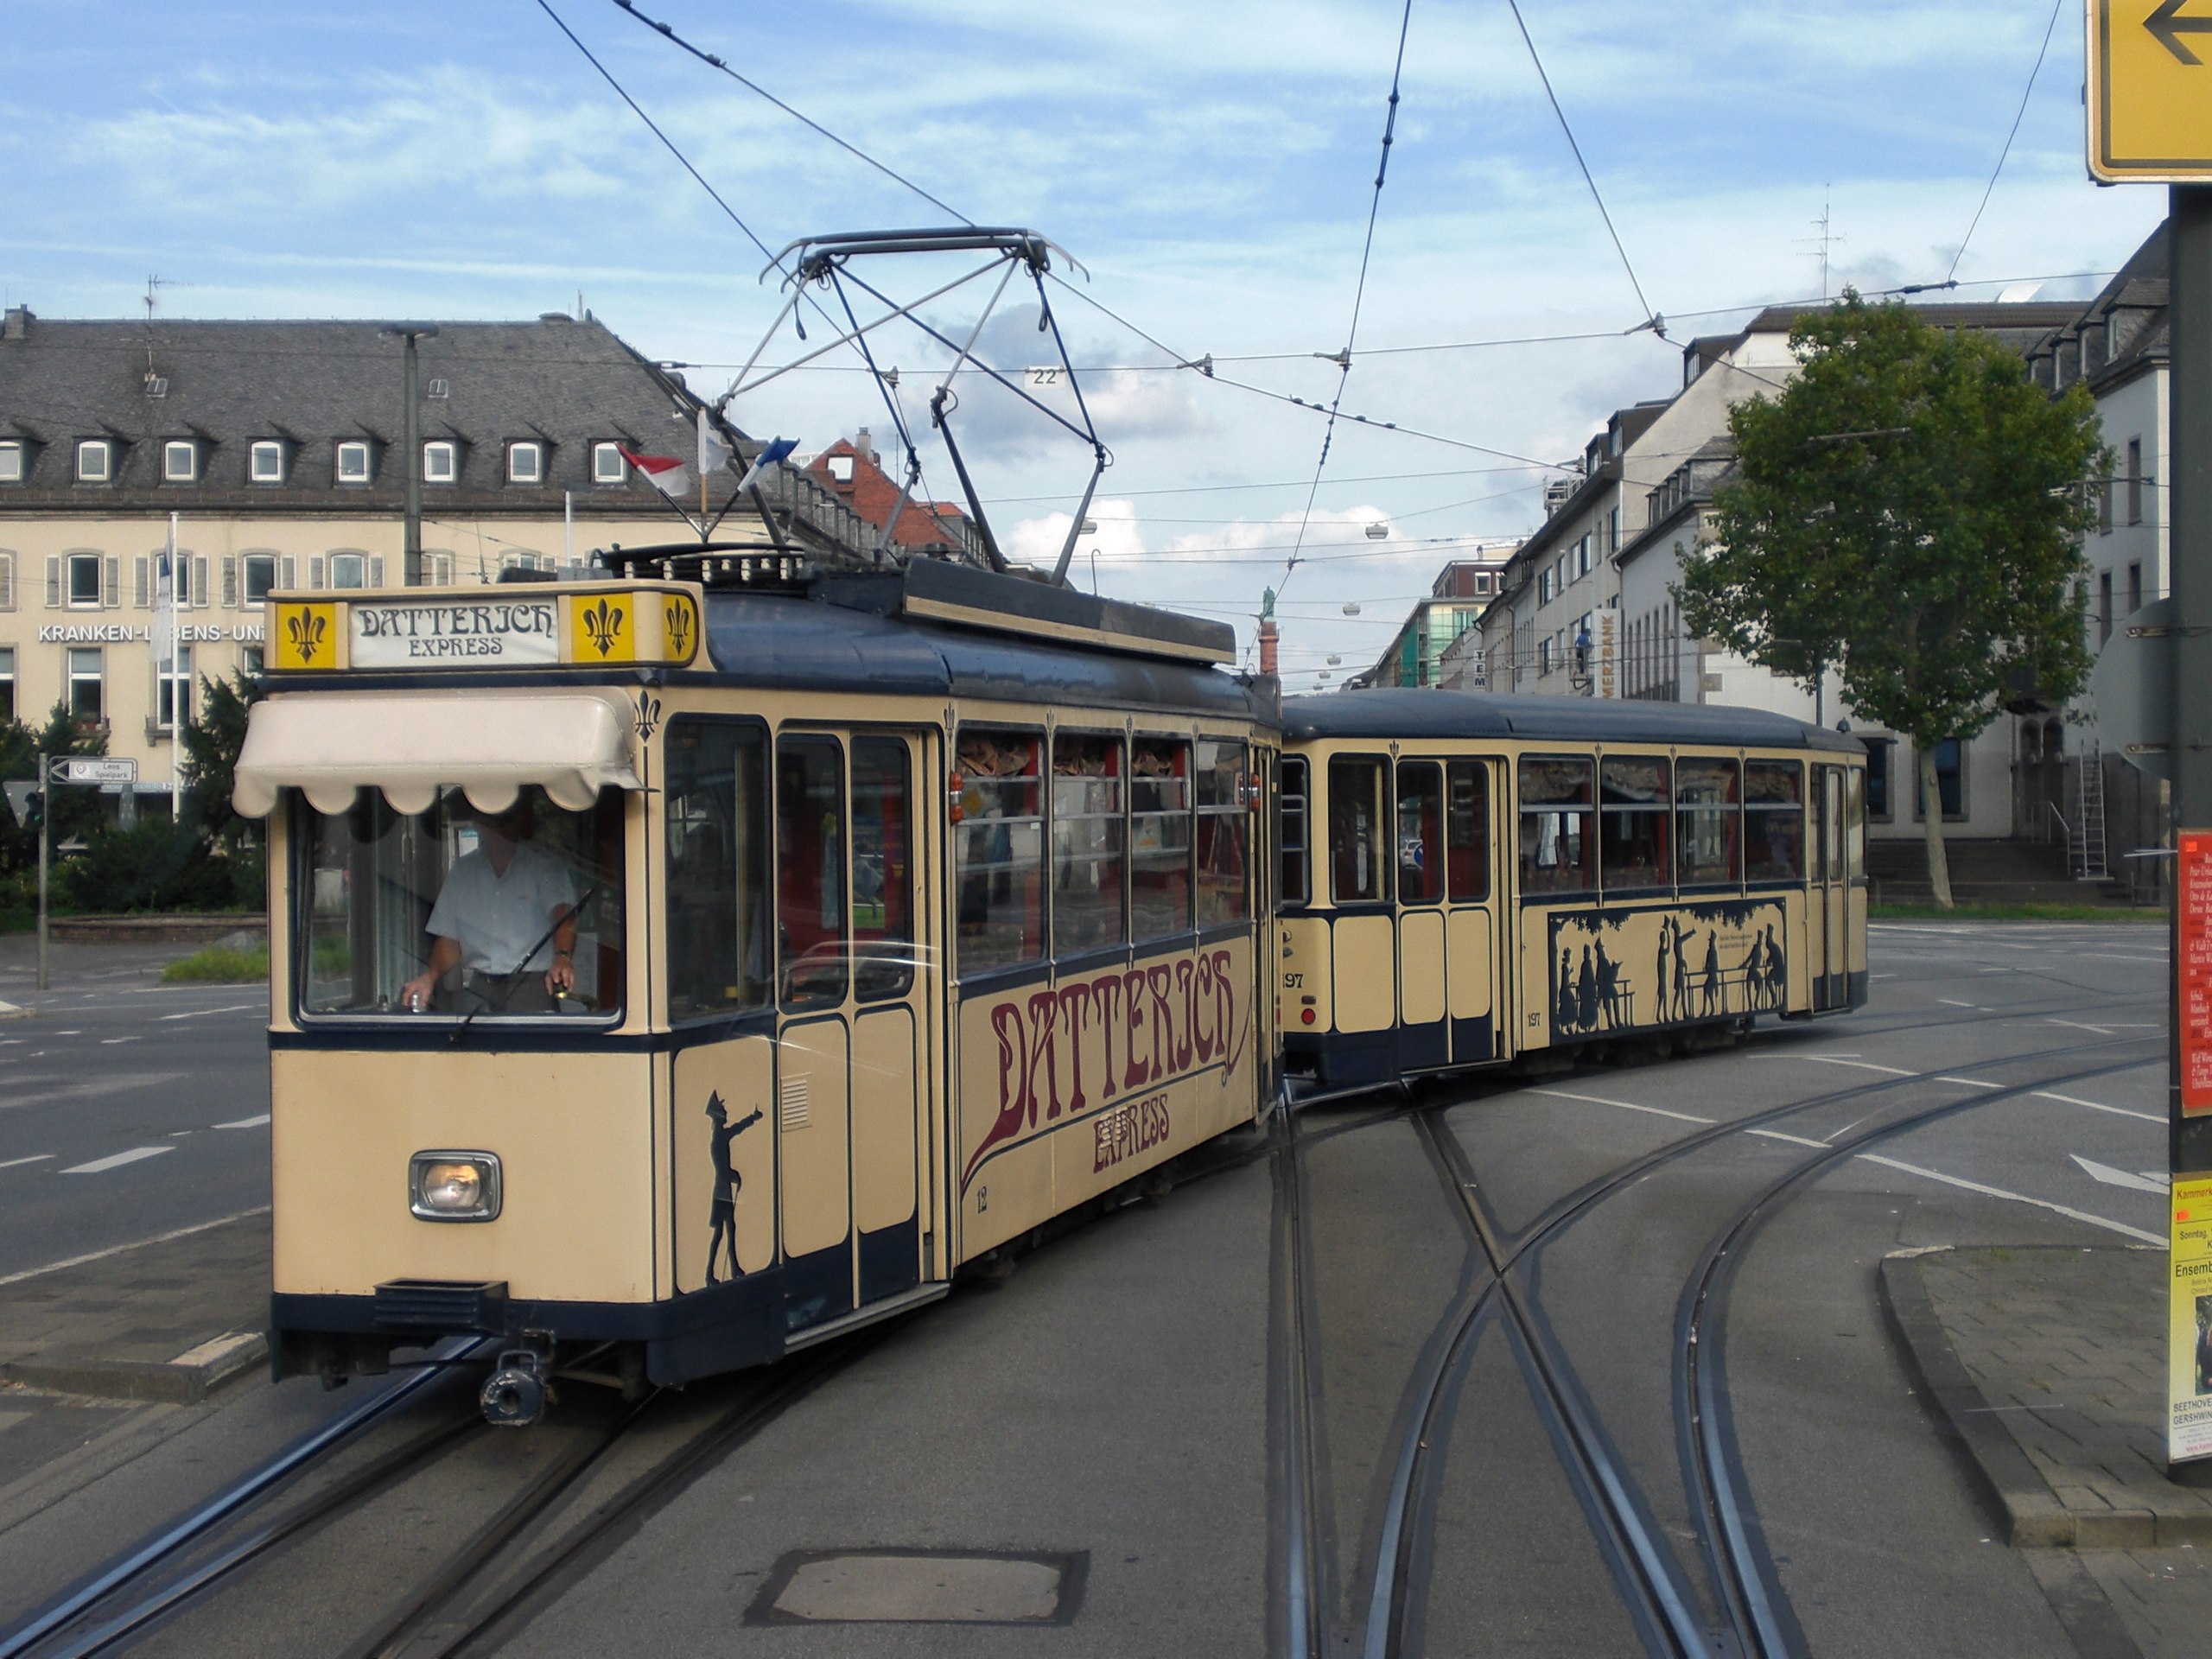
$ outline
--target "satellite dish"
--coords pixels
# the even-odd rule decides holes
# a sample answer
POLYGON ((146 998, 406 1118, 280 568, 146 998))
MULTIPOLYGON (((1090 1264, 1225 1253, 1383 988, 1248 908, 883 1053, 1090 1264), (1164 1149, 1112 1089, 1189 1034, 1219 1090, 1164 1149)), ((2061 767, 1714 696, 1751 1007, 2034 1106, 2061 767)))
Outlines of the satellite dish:
POLYGON ((1346 601, 1342 607, 1342 613, 1347 616, 1355 616, 1361 613, 1361 607, 1357 601, 1346 601))

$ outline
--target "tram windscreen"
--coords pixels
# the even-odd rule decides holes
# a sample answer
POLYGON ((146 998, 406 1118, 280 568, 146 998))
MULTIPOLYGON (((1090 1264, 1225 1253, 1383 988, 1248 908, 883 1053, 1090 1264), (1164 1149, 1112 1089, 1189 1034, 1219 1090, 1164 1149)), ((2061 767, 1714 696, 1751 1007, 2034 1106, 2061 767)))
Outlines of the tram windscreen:
POLYGON ((298 1006, 311 1017, 606 1019, 620 1012, 624 996, 623 803, 620 791, 603 790, 595 805, 579 813, 557 807, 537 788, 524 788, 512 805, 496 815, 474 809, 456 788, 420 813, 397 812, 378 791, 363 790, 347 811, 325 815, 302 800, 296 808, 295 923, 298 1006))

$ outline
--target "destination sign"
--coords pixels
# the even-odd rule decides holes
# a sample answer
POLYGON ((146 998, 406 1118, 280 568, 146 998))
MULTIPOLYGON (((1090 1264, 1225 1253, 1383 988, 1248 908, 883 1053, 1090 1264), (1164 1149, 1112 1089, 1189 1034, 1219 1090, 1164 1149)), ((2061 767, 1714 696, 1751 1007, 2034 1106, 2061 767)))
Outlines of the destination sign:
POLYGON ((355 601, 350 607, 350 661, 355 668, 419 667, 446 662, 482 666, 552 664, 560 659, 560 622, 557 604, 547 598, 511 601, 391 604, 355 601))
POLYGON ((49 776, 52 783, 93 785, 130 784, 137 780, 138 765, 134 758, 126 757, 57 758, 49 763, 49 776))

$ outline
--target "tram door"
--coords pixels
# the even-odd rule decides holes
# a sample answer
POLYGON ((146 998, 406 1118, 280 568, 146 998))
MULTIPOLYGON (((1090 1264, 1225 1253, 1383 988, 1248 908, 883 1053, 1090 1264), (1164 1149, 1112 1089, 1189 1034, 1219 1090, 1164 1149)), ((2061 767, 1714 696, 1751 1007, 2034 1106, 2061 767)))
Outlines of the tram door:
POLYGON ((914 1287, 921 1277, 927 1193, 923 1126, 932 1086, 926 1065, 933 974, 917 922, 917 791, 929 751, 919 734, 785 734, 776 746, 778 1004, 776 1116, 788 1328, 795 1332, 914 1287))
POLYGON ((1808 906, 1808 938, 1812 1007, 1816 1011, 1845 1007, 1848 1000, 1847 925, 1847 917, 1849 882, 1844 842, 1844 768, 1822 765, 1813 768, 1813 830, 1810 861, 1813 881, 1808 906))
POLYGON ((1491 871, 1494 761, 1480 759, 1408 758, 1397 762, 1395 785, 1398 872, 1398 970, 1400 1004, 1400 1064, 1408 1069, 1477 1063, 1496 1056, 1498 943, 1491 871))

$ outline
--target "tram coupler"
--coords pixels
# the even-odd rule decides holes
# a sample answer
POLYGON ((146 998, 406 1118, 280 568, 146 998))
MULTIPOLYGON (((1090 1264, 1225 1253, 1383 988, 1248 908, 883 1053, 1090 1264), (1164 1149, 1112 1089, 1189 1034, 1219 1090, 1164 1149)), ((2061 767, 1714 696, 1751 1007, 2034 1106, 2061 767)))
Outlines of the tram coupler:
POLYGON ((551 1356, 548 1348, 522 1347, 502 1351, 496 1367, 480 1391, 480 1402, 486 1422, 497 1427, 527 1427, 537 1423, 555 1395, 550 1378, 551 1356))

